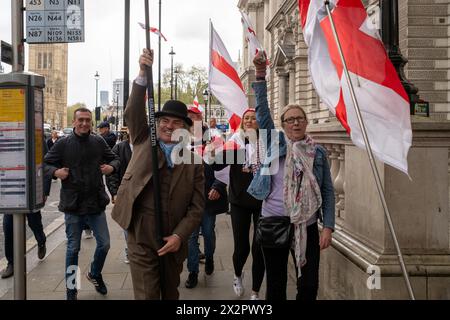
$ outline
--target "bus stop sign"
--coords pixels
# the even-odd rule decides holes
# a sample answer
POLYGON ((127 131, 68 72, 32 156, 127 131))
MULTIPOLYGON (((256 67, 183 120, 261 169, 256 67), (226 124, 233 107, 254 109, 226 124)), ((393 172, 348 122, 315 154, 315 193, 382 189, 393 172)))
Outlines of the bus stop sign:
POLYGON ((26 43, 63 43, 84 42, 84 0, 26 0, 26 43))

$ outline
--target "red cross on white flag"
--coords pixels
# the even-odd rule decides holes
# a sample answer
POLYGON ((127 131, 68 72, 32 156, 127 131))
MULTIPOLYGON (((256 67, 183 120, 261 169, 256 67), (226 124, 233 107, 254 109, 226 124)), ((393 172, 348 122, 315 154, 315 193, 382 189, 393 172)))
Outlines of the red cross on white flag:
POLYGON ((241 117, 248 106, 248 102, 239 76, 234 66, 234 64, 229 54, 220 37, 214 29, 212 23, 210 23, 210 55, 209 78, 209 85, 210 91, 220 102, 224 107, 232 130, 237 130, 241 121, 241 117))
MULTIPOLYGON (((374 155, 381 161, 407 173, 408 169, 407 157, 412 139, 409 99, 389 58, 376 29, 374 29, 361 0, 330 0, 333 18, 356 95, 374 155)), ((309 68, 313 84, 321 99, 336 116, 349 133, 354 144, 361 148, 366 148, 353 105, 350 91, 327 13, 323 1, 298 0, 300 12, 300 20, 305 41, 308 46, 309 68)))
POLYGON ((196 95, 193 102, 194 107, 198 109, 202 114, 204 110, 204 109, 200 103, 199 104, 198 99, 197 95, 196 95))
POLYGON ((241 11, 241 21, 243 26, 244 32, 246 39, 249 45, 249 49, 251 53, 251 59, 253 60, 257 53, 264 50, 262 46, 257 37, 250 19, 247 14, 241 11))
MULTIPOLYGON (((165 41, 167 42, 167 40, 165 36, 159 31, 160 30, 154 27, 149 27, 149 31, 156 34, 157 35, 165 41)), ((146 28, 145 29, 145 24, 139 22, 138 24, 145 30, 146 28)))

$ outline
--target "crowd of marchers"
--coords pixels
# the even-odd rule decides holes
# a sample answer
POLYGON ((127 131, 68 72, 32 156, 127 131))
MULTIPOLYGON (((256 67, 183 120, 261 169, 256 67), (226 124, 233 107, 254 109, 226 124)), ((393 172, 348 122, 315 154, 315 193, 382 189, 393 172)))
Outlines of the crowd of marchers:
MULTIPOLYGON (((186 258, 189 274, 184 283, 185 287, 194 290, 198 283, 199 261, 204 259, 204 273, 214 277, 215 231, 216 214, 228 213, 231 220, 234 248, 232 259, 234 270, 229 289, 234 291, 237 297, 245 296, 243 281, 251 281, 251 292, 247 293, 248 299, 286 300, 288 260, 292 255, 297 276, 297 300, 315 300, 318 292, 320 251, 330 246, 335 218, 334 193, 326 150, 315 142, 306 132, 308 121, 306 113, 299 104, 289 104, 280 111, 281 130, 277 130, 271 115, 267 97, 266 74, 266 56, 261 52, 255 58, 256 81, 252 84, 257 104, 243 112, 239 129, 227 136, 217 129, 213 118, 207 126, 200 110, 176 100, 168 100, 156 115, 157 173, 152 166, 152 142, 146 108, 147 66, 153 65, 153 52, 144 49, 139 61, 139 73, 134 82, 124 115, 127 124, 118 140, 106 121, 97 125, 98 133, 93 132, 92 112, 86 108, 75 109, 71 133, 60 138, 55 132, 44 144, 47 151, 44 158, 47 196, 53 179, 62 181, 58 208, 64 215, 67 244, 65 260, 66 299, 76 300, 80 285, 78 259, 83 232, 92 233, 97 245, 85 276, 100 294, 105 295, 109 291, 101 273, 110 247, 110 238, 105 208, 112 201, 112 218, 123 230, 126 243, 124 257, 130 267, 135 299, 154 299, 177 300, 179 296, 180 275, 186 258), (252 256, 251 276, 245 280, 243 268, 251 252, 252 256), (259 292, 265 277, 266 293, 259 292), (204 240, 203 253, 199 245, 200 234, 204 240), (323 226, 319 232, 319 220, 323 226)), ((11 217, 6 215, 4 220, 5 248, 8 264, 1 278, 13 276, 12 226, 11 217)), ((45 239, 40 214, 28 215, 28 222, 38 242, 38 257, 44 260, 46 252, 45 239)))

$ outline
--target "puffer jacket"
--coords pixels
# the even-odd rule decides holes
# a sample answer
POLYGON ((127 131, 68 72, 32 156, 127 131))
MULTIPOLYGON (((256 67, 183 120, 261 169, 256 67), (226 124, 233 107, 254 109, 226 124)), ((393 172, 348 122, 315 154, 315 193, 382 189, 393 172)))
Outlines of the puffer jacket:
POLYGON ((62 181, 62 187, 60 193, 60 202, 58 208, 61 212, 78 215, 97 214, 104 211, 109 202, 109 198, 106 192, 100 167, 103 164, 110 164, 114 169, 114 171, 118 170, 120 163, 118 156, 114 154, 101 136, 92 134, 84 136, 79 136, 74 132, 68 136, 59 139, 52 148, 45 156, 44 160, 45 168, 45 175, 48 177, 54 177, 54 172, 58 169, 65 167, 69 169, 69 174, 68 178, 62 181))

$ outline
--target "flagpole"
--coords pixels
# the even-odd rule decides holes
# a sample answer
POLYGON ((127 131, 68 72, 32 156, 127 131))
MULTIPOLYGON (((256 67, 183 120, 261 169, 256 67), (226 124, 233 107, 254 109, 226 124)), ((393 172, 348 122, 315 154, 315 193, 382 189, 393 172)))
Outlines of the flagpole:
MULTIPOLYGON (((161 207, 160 200, 160 194, 159 169, 158 165, 156 127, 154 103, 154 92, 153 83, 152 66, 146 66, 147 84, 148 108, 149 125, 152 150, 152 175, 154 194, 155 218, 155 230, 156 242, 161 248, 164 244, 162 237, 163 228, 161 207)), ((164 299, 165 295, 165 289, 164 282, 165 278, 164 261, 164 256, 159 257, 160 284, 161 298, 164 299)), ((149 7, 148 0, 144 0, 145 4, 146 44, 147 49, 151 50, 149 27, 150 29, 149 16, 149 7)))
POLYGON ((356 97, 353 86, 342 49, 341 45, 330 9, 330 2, 327 0, 324 2, 331 25, 332 30, 343 66, 348 85, 358 121, 362 133, 373 174, 375 179, 377 188, 384 211, 393 240, 406 285, 411 300, 415 300, 414 295, 401 251, 396 235, 391 217, 384 194, 380 177, 369 141, 358 103, 356 97))
MULTIPOLYGON (((125 10, 124 41, 124 83, 123 96, 123 100, 122 105, 123 103, 122 122, 122 126, 126 126, 125 120, 123 115, 126 107, 129 96, 129 66, 130 44, 130 0, 125 0, 125 10)), ((117 125, 119 121, 117 118, 117 125)))
POLYGON ((208 95, 207 104, 205 108, 205 121, 207 125, 207 120, 208 104, 210 109, 211 108, 210 103, 210 97, 211 93, 210 84, 210 76, 211 70, 212 56, 211 58, 212 50, 212 22, 210 18, 209 21, 209 32, 210 36, 209 47, 209 61, 208 80, 208 95))
MULTIPOLYGON (((158 39, 159 39, 158 46, 158 111, 161 111, 161 36, 159 36, 158 39)), ((161 34, 162 36, 161 21, 161 0, 159 0, 159 31, 161 34)))

